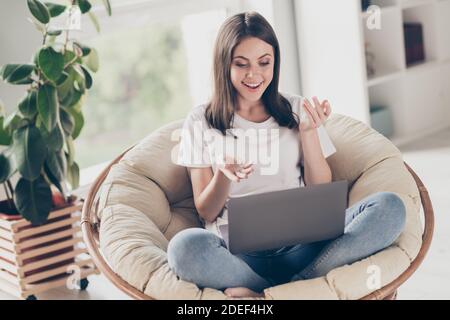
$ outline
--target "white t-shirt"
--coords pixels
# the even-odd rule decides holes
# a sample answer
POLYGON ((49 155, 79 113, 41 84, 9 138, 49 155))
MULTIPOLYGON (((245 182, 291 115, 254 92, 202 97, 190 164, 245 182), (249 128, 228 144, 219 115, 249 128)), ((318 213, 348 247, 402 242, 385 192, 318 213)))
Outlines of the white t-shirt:
MULTIPOLYGON (((198 168, 211 167, 214 173, 217 169, 218 163, 223 160, 225 155, 233 157, 242 163, 252 162, 254 170, 249 177, 238 182, 231 182, 229 198, 238 197, 267 192, 296 188, 304 185, 299 165, 299 161, 303 166, 303 160, 298 130, 291 129, 279 126, 275 119, 271 117, 265 121, 260 123, 249 121, 235 113, 232 127, 225 137, 219 130, 210 128, 205 117, 206 104, 196 107, 190 112, 185 121, 182 129, 177 161, 178 165, 198 168)), ((324 127, 320 126, 317 130, 323 154, 325 159, 337 151, 324 127)), ((226 205, 214 223, 205 223, 205 228, 223 238, 218 226, 227 226, 228 220, 226 205)), ((290 102, 293 110, 299 117, 301 121, 307 121, 302 107, 303 96, 281 94, 290 102)))

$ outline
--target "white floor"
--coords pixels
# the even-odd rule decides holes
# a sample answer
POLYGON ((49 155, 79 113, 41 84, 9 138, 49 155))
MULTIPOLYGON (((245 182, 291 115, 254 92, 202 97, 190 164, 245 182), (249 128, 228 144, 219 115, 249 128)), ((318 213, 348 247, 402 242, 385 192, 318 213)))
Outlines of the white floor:
POLYGON ((404 155, 404 159, 413 169, 419 176, 427 188, 433 205, 435 216, 435 228, 433 241, 429 252, 423 263, 413 276, 399 289, 399 299, 450 299, 450 216, 449 212, 450 208, 450 129, 448 129, 409 145, 401 148, 404 155))
MULTIPOLYGON (((399 290, 398 299, 450 299, 450 214, 446 214, 450 209, 450 127, 449 129, 423 139, 407 146, 400 148, 404 155, 404 159, 414 170, 419 176, 427 187, 430 194, 434 209, 436 221, 433 243, 425 260, 419 269, 399 290)), ((95 275, 89 277, 90 283, 86 291, 70 290, 66 288, 59 288, 37 295, 38 299, 129 299, 126 295, 114 287, 105 277, 95 275)), ((9 295, 0 291, 0 299, 15 299, 9 295)))

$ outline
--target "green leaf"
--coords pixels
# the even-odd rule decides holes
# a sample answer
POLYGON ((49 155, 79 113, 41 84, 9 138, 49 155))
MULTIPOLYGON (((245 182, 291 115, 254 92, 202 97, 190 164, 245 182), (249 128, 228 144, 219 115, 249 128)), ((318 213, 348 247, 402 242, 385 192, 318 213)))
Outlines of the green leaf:
POLYGON ((82 98, 82 93, 75 89, 84 88, 85 81, 84 77, 84 73, 78 65, 70 65, 66 70, 69 76, 61 85, 59 85, 57 89, 58 93, 58 97, 61 105, 69 107, 74 105, 82 98))
POLYGON ((19 180, 16 186, 14 196, 14 202, 18 211, 23 217, 34 225, 40 225, 46 222, 52 206, 52 195, 50 187, 42 175, 33 181, 29 181, 23 178, 19 180))
POLYGON ((12 172, 12 166, 10 162, 10 160, 4 153, 0 153, 0 183, 4 183, 10 176, 12 172))
POLYGON ((41 130, 41 133, 44 139, 49 150, 54 151, 56 151, 61 150, 64 144, 64 136, 61 127, 58 125, 56 125, 53 130, 49 133, 44 130, 41 130))
POLYGON ((37 30, 43 34, 45 34, 45 25, 40 22, 33 17, 29 18, 27 18, 28 21, 34 25, 37 30))
POLYGON ((46 33, 50 36, 57 36, 61 35, 62 31, 63 30, 52 30, 50 31, 49 31, 46 33))
POLYGON ((72 67, 69 67, 66 72, 68 76, 63 83, 62 83, 57 87, 58 97, 61 102, 63 101, 73 88, 74 76, 74 72, 72 71, 72 67))
POLYGON ((40 1, 38 0, 27 0, 28 7, 33 16, 40 22, 46 24, 50 21, 50 13, 46 6, 40 1))
MULTIPOLYGON (((84 79, 82 82, 81 80, 79 81, 74 82, 74 87, 76 92, 81 92, 81 94, 84 94, 85 92, 86 87, 85 89, 84 79)), ((74 104, 75 103, 70 103, 70 105, 74 104)))
POLYGON ((19 85, 25 85, 33 83, 33 80, 30 78, 25 78, 27 79, 23 79, 15 82, 14 84, 19 85))
POLYGON ((68 73, 64 72, 60 75, 62 76, 56 81, 56 85, 59 86, 63 84, 67 79, 69 77, 68 73))
POLYGON ((83 72, 85 81, 85 85, 87 89, 90 89, 92 86, 93 81, 91 76, 89 72, 82 66, 80 66, 83 72))
POLYGON ((66 138, 67 156, 68 156, 67 161, 68 159, 68 165, 71 166, 74 162, 75 151, 74 148, 73 140, 70 136, 66 138))
POLYGON ((67 174, 67 179, 70 184, 72 188, 72 190, 78 188, 79 186, 80 174, 80 170, 78 164, 74 162, 69 168, 67 174))
POLYGON ((68 110, 69 112, 72 116, 74 120, 74 128, 72 133, 72 137, 74 141, 79 135, 81 131, 84 126, 84 118, 82 112, 79 110, 74 109, 76 108, 69 108, 68 110))
POLYGON ((82 55, 83 57, 88 55, 91 51, 92 49, 89 47, 74 41, 73 43, 74 49, 77 48, 81 49, 82 55))
POLYGON ((50 133, 54 128, 57 122, 58 110, 58 101, 56 89, 52 86, 48 84, 40 87, 37 96, 37 104, 40 118, 47 129, 50 133))
POLYGON ((111 16, 112 12, 111 5, 109 0, 103 0, 103 2, 109 16, 111 16))
POLYGON ((60 113, 60 115, 61 125, 63 129, 65 134, 68 136, 72 135, 73 132, 75 127, 75 120, 71 113, 67 111, 63 108, 61 108, 60 113))
POLYGON ((66 199, 66 186, 65 182, 67 174, 67 164, 65 156, 63 150, 55 153, 52 152, 48 154, 47 159, 44 165, 44 170, 50 182, 54 184, 63 195, 66 199))
POLYGON ((56 52, 52 47, 47 47, 41 49, 38 56, 39 66, 46 78, 54 82, 56 82, 60 77, 63 71, 64 67, 64 56, 60 52, 56 52))
POLYGON ((91 9, 91 3, 90 5, 89 1, 85 0, 78 0, 78 5, 82 14, 86 13, 87 12, 91 9))
POLYGON ((49 152, 46 160, 45 165, 48 169, 54 179, 50 179, 60 182, 64 181, 67 174, 67 164, 66 159, 62 150, 60 150, 56 152, 51 151, 49 152))
POLYGON ((23 178, 31 181, 37 178, 41 171, 47 152, 47 148, 39 130, 35 126, 31 125, 20 128, 14 132, 13 139, 14 154, 18 169, 23 178))
POLYGON ((34 117, 36 115, 37 111, 37 95, 36 91, 32 91, 28 93, 27 94, 19 104, 18 107, 20 111, 23 116, 30 119, 34 117))
POLYGON ((85 95, 82 95, 77 103, 74 104, 70 106, 70 109, 73 109, 79 112, 81 112, 82 108, 84 102, 83 101, 85 97, 85 95))
POLYGON ((82 57, 83 55, 82 49, 76 44, 75 43, 74 41, 72 44, 73 53, 74 52, 77 56, 78 57, 82 57))
MULTIPOLYGON (((76 65, 73 65, 74 77, 75 81, 74 84, 74 88, 82 94, 84 94, 86 87, 86 80, 85 75, 81 67, 82 66, 78 64, 74 64, 76 65)), ((74 104, 73 101, 72 104, 74 104)))
POLYGON ((72 107, 73 106, 79 102, 82 96, 82 93, 81 93, 77 90, 74 89, 69 92, 69 94, 62 100, 61 104, 68 107, 72 107))
POLYGON ((98 34, 99 32, 100 34, 100 26, 97 18, 95 14, 91 11, 90 12, 89 10, 88 15, 95 28, 98 34))
POLYGON ((12 138, 9 130, 5 130, 4 127, 4 116, 2 115, 0 115, 0 145, 9 145, 11 144, 11 140, 12 138))
POLYGON ((68 87, 68 91, 63 93, 63 89, 65 90, 62 86, 60 90, 60 86, 58 89, 58 95, 59 101, 61 106, 68 106, 72 98, 73 90, 74 90, 72 86, 73 85, 71 82, 69 89, 68 87))
POLYGON ((18 111, 15 111, 7 117, 5 119, 3 124, 3 128, 4 130, 8 130, 11 132, 16 129, 18 128, 21 119, 22 119, 18 111))
POLYGON ((60 15, 61 14, 66 10, 66 6, 58 4, 53 3, 45 2, 45 4, 49 11, 51 17, 55 17, 60 15))
POLYGON ((64 198, 66 198, 66 193, 64 188, 63 187, 64 182, 61 182, 56 179, 50 171, 50 169, 46 166, 48 165, 44 165, 44 169, 45 175, 48 181, 57 187, 59 191, 63 194, 64 198))
POLYGON ((77 58, 76 54, 73 51, 67 50, 64 53, 64 65, 72 64, 77 58))
POLYGON ((8 64, 4 65, 0 71, 3 79, 7 82, 13 84, 27 84, 33 82, 29 77, 34 70, 35 66, 30 64, 8 64))
POLYGON ((36 117, 36 121, 35 124, 37 128, 41 131, 41 133, 45 131, 47 133, 48 133, 47 129, 45 127, 42 122, 41 118, 40 117, 36 117))
POLYGON ((95 48, 91 48, 91 52, 87 56, 83 58, 83 63, 94 73, 98 71, 99 67, 99 59, 97 51, 95 48))

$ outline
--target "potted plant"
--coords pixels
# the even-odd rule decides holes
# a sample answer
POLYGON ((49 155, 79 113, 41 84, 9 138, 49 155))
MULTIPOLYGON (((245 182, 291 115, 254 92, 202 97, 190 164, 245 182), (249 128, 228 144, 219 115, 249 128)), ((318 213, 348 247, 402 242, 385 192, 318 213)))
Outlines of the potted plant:
MULTIPOLYGON (((26 85, 26 91, 15 111, 7 115, 0 105, 0 180, 7 198, 0 202, 0 282, 0 288, 23 298, 35 298, 34 294, 65 283, 74 266, 80 269, 80 279, 95 271, 91 259, 77 260, 78 256, 87 250, 78 247, 82 239, 77 234, 79 230, 77 223, 82 203, 69 193, 79 185, 79 167, 75 161, 73 141, 80 135, 84 122, 82 108, 84 97, 93 84, 91 73, 98 71, 98 57, 95 49, 81 44, 70 37, 70 30, 82 14, 88 14, 99 32, 98 23, 91 10, 91 0, 71 0, 65 5, 34 0, 26 0, 32 16, 30 20, 43 35, 42 45, 33 56, 31 63, 7 64, 0 68, 0 77, 11 85, 26 85), (56 25, 53 19, 65 22, 56 25)), ((102 0, 110 16, 111 8, 108 0, 102 0)), ((81 287, 87 286, 87 280, 82 280, 81 287)))

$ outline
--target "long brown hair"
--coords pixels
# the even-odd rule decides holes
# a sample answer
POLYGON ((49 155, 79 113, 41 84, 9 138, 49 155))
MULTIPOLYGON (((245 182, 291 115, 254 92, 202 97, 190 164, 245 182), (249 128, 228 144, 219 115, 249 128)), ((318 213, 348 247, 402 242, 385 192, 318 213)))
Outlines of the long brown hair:
POLYGON ((244 39, 248 37, 255 37, 264 41, 273 47, 275 57, 274 64, 273 78, 270 84, 266 89, 262 96, 263 103, 267 113, 271 115, 281 127, 297 128, 299 121, 298 116, 293 114, 292 107, 287 99, 282 96, 278 91, 280 67, 280 53, 278 40, 273 29, 264 17, 256 12, 244 12, 233 16, 227 19, 220 28, 214 47, 213 66, 213 93, 210 101, 207 105, 205 112, 205 116, 208 123, 211 127, 220 130, 225 136, 226 130, 230 128, 237 102, 237 93, 231 82, 230 71, 233 53, 236 46, 244 39))

